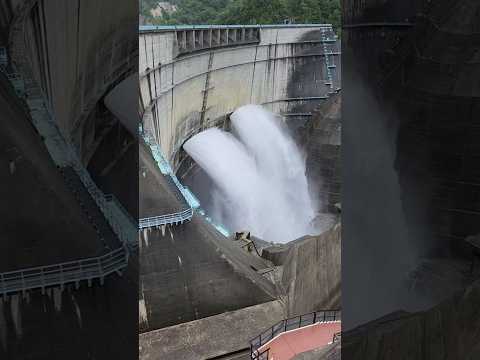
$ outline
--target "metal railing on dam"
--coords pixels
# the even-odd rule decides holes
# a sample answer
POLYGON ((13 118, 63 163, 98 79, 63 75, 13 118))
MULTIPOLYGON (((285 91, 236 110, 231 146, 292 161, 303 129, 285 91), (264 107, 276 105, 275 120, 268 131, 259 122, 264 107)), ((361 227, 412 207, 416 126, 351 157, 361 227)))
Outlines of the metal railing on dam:
POLYGON ((260 29, 275 29, 286 28, 291 29, 311 27, 312 28, 331 29, 331 25, 327 24, 281 24, 279 25, 182 25, 162 26, 148 25, 139 27, 140 33, 147 33, 171 31, 175 31, 176 35, 175 42, 177 49, 176 55, 178 56, 202 50, 252 44, 258 44, 260 41, 260 29))
POLYGON ((193 208, 189 208, 182 211, 175 213, 145 218, 139 220, 139 229, 176 224, 174 225, 182 224, 183 222, 191 220, 193 213, 193 208))
POLYGON ((63 289, 64 285, 74 283, 78 289, 81 281, 87 281, 90 287, 93 279, 99 279, 102 285, 105 277, 114 273, 121 275, 123 270, 128 266, 130 251, 135 251, 138 246, 138 226, 114 195, 106 195, 98 188, 81 162, 69 141, 63 137, 56 123, 43 94, 42 90, 33 79, 26 64, 22 39, 23 30, 13 26, 11 35, 16 57, 25 62, 20 71, 7 59, 0 68, 8 80, 16 94, 23 102, 34 126, 39 134, 43 139, 49 154, 56 165, 61 169, 69 166, 74 170, 86 190, 100 210, 106 221, 118 239, 118 247, 99 256, 91 257, 49 265, 27 268, 0 273, 0 295, 4 296, 13 293, 20 292, 24 294, 28 291, 41 288, 43 293, 46 287, 58 286, 63 289))
POLYGON ((40 288, 44 294, 45 288, 53 286, 59 286, 63 289, 66 284, 74 283, 77 289, 82 281, 87 281, 90 287, 93 279, 99 279, 102 285, 105 277, 113 273, 121 274, 122 270, 127 266, 129 254, 128 250, 123 246, 119 248, 101 256, 44 266, 21 269, 21 270, 0 273, 0 295, 4 296, 12 293, 21 292, 25 294, 26 291, 40 288))
POLYGON ((199 202, 188 189, 185 188, 179 181, 173 172, 168 162, 164 157, 150 132, 147 130, 140 128, 139 130, 139 134, 148 146, 157 165, 163 175, 169 178, 176 187, 173 191, 178 191, 183 199, 185 200, 185 207, 178 212, 139 219, 139 228, 141 229, 169 225, 175 225, 182 224, 186 221, 191 220, 195 208, 199 208, 199 202))
POLYGON ((187 187, 183 186, 180 182, 162 153, 160 147, 157 145, 153 136, 149 131, 141 127, 139 129, 139 133, 151 151, 152 155, 156 162, 158 167, 163 175, 167 177, 175 186, 174 191, 178 191, 185 202, 186 206, 178 212, 151 217, 139 219, 139 228, 142 229, 168 225, 176 225, 181 224, 192 219, 195 210, 206 219, 205 220, 213 225, 215 229, 225 236, 230 236, 229 232, 225 227, 214 222, 211 218, 207 216, 204 210, 200 208, 200 204, 198 200, 187 187))
POLYGON ((252 44, 258 44, 260 41, 260 29, 283 29, 314 28, 331 30, 331 24, 280 24, 278 25, 170 25, 158 26, 152 25, 140 26, 138 30, 142 33, 149 33, 171 31, 176 32, 175 42, 177 49, 176 56, 206 49, 213 49, 222 47, 252 44))

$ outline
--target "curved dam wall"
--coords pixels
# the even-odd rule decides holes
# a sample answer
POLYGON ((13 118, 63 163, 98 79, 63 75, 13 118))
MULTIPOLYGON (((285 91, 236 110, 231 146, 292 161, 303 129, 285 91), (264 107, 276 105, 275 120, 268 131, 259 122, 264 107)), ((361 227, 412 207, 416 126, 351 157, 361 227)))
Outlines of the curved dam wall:
POLYGON ((20 72, 28 70, 39 85, 52 115, 64 136, 72 142, 86 164, 102 140, 102 125, 95 113, 96 106, 107 93, 126 77, 137 72, 137 60, 138 56, 136 30, 138 23, 136 6, 134 2, 97 1, 89 0, 79 2, 34 0, 17 1, 3 0, 4 16, 11 21, 9 40, 10 56, 20 72))
POLYGON ((194 27, 141 27, 139 43, 140 101, 144 128, 152 132, 166 157, 177 171, 186 154, 180 150, 183 143, 190 137, 204 129, 214 126, 228 127, 228 115, 238 107, 250 103, 261 104, 290 120, 302 122, 309 118, 313 109, 340 88, 340 78, 339 43, 330 25, 278 25, 274 26, 216 26, 194 27))

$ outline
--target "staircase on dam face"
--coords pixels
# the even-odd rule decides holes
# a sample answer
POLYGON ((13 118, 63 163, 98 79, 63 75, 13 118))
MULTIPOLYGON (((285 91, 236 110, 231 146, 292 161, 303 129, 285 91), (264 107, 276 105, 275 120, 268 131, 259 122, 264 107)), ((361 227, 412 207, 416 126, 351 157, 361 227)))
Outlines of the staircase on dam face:
POLYGON ((201 112, 200 125, 201 129, 204 129, 205 125, 205 114, 207 110, 208 94, 211 89, 210 86, 211 71, 213 62, 214 55, 214 51, 210 51, 209 56, 208 64, 207 73, 205 77, 205 85, 203 90, 202 107, 201 112))
MULTIPOLYGON (((118 201, 111 195, 105 196, 95 184, 77 156, 72 146, 63 136, 54 122, 52 114, 45 102, 40 89, 29 73, 27 66, 22 67, 22 75, 11 63, 1 67, 17 94, 25 103, 33 124, 43 139, 51 158, 60 170, 66 182, 79 201, 87 217, 97 232, 101 243, 100 256, 61 263, 0 273, 0 296, 20 292, 24 294, 28 291, 41 288, 44 293, 46 287, 58 286, 62 289, 67 283, 74 283, 78 287, 81 281, 86 281, 90 287, 93 280, 98 279, 102 285, 105 277, 114 273, 121 275, 123 270, 127 267, 130 251, 135 251, 137 247, 137 227, 118 201)), ((21 39, 17 39, 14 52, 17 58, 24 59, 21 43, 21 39)), ((13 38, 23 35, 21 31, 13 29, 13 38)))
POLYGON ((324 84, 330 87, 330 93, 334 93, 335 92, 334 88, 333 79, 332 69, 336 69, 336 65, 333 62, 333 54, 332 52, 328 50, 328 48, 327 44, 329 40, 329 38, 327 34, 326 29, 322 27, 321 29, 321 33, 322 43, 324 54, 324 58, 327 76, 327 80, 324 84), (330 59, 330 56, 332 56, 332 59, 330 59))
POLYGON ((89 221, 97 232, 98 236, 101 241, 104 248, 110 250, 118 246, 118 241, 116 236, 103 215, 97 205, 83 185, 80 179, 73 168, 67 166, 59 169, 67 185, 74 194, 85 213, 89 221))

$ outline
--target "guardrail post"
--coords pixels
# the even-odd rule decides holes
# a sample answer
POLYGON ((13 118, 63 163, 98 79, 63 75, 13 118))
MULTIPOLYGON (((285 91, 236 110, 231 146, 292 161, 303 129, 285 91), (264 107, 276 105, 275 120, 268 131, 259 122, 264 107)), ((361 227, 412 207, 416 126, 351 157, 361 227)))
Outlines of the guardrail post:
POLYGON ((42 267, 41 272, 41 284, 42 282, 41 290, 41 294, 44 295, 45 293, 45 283, 44 274, 44 270, 42 267))
POLYGON ((63 266, 64 265, 60 264, 60 269, 61 285, 61 291, 63 291, 65 279, 64 280, 63 266))
POLYGON ((103 270, 102 265, 100 260, 100 256, 98 259, 97 257, 97 264, 101 275, 102 274, 103 276, 103 270))

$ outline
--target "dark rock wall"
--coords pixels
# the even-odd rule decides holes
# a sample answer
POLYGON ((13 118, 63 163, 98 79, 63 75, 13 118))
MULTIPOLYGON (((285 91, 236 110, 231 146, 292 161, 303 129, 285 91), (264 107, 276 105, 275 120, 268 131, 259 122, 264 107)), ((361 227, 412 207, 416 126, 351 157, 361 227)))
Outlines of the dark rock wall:
POLYGON ((480 301, 480 284, 477 282, 451 299, 446 301, 427 311, 418 313, 400 313, 392 314, 376 321, 353 330, 342 335, 342 357, 350 360, 371 359, 448 360, 455 360, 459 359, 472 360, 480 357, 479 337, 480 331, 480 309, 477 305, 480 301))
MULTIPOLYGON (((457 257, 468 256, 470 250, 464 246, 464 237, 479 232, 480 204, 478 198, 478 122, 479 96, 477 74, 480 69, 478 58, 478 43, 479 3, 474 1, 445 1, 431 2, 394 2, 403 6, 393 12, 384 6, 394 3, 344 1, 346 8, 355 8, 354 14, 347 15, 343 40, 343 146, 344 162, 343 179, 353 179, 343 181, 342 194, 348 201, 343 204, 345 239, 351 239, 343 252, 344 263, 353 264, 359 256, 365 259, 370 253, 375 255, 360 266, 344 277, 346 289, 357 289, 356 294, 360 294, 354 303, 346 304, 345 308, 355 309, 364 319, 377 317, 384 311, 419 305, 413 295, 402 291, 400 282, 417 264, 419 257, 432 255, 457 257), (367 296, 369 286, 376 298, 383 298, 376 305, 367 296)), ((355 293, 345 294, 345 299, 353 299, 355 293)))
MULTIPOLYGON (((479 189, 477 184, 480 173, 477 165, 479 155, 476 143, 478 133, 479 89, 474 80, 480 69, 475 50, 478 43, 473 19, 478 17, 478 7, 467 0, 454 5, 447 0, 428 6, 417 7, 417 18, 409 16, 410 21, 416 25, 408 30, 389 27, 374 30, 362 29, 349 29, 346 37, 350 39, 352 55, 361 64, 367 75, 363 77, 383 103, 385 115, 384 121, 390 132, 395 146, 394 166, 399 176, 404 210, 410 225, 423 227, 421 236, 431 236, 438 240, 438 246, 433 245, 431 251, 464 253, 463 239, 467 236, 478 232, 479 189), (367 48, 379 49, 368 54, 367 48)), ((389 20, 388 14, 380 7, 378 11, 383 14, 383 20, 389 20)), ((360 21, 367 21, 369 16, 365 15, 360 21)), ((413 7, 404 13, 411 13, 413 7)))
POLYGON ((283 265, 282 285, 287 295, 287 307, 289 316, 295 316, 319 310, 340 309, 341 285, 341 227, 338 223, 331 229, 317 236, 308 236, 288 244, 290 248, 283 265))
POLYGON ((306 152, 307 177, 309 182, 310 191, 318 200, 320 212, 337 213, 338 211, 335 205, 341 202, 341 101, 341 97, 340 92, 332 95, 313 112, 313 116, 306 129, 306 142, 305 146, 306 152))

